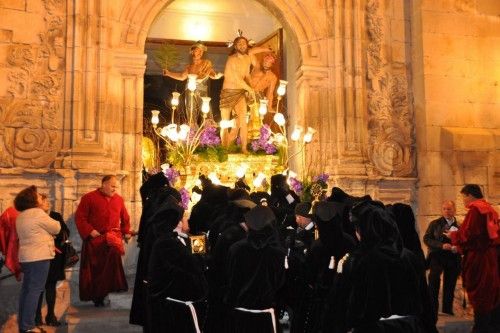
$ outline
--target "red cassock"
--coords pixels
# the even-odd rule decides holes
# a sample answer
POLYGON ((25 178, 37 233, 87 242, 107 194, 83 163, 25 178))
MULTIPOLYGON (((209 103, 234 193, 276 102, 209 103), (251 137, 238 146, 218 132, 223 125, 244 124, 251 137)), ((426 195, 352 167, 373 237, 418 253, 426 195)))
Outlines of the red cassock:
POLYGON ((467 292, 470 302, 476 313, 489 313, 500 304, 500 283, 499 258, 496 249, 500 242, 500 238, 498 224, 498 215, 491 205, 484 200, 481 199, 472 201, 467 207, 469 210, 459 230, 451 234, 452 243, 458 246, 460 250, 464 255, 462 262, 462 272, 463 282, 467 292))
POLYGON ((83 195, 75 215, 75 220, 78 231, 83 241, 81 254, 79 284, 80 296, 81 301, 97 300, 104 297, 111 292, 127 291, 128 287, 123 268, 121 257, 123 253, 123 246, 121 242, 121 236, 130 233, 130 219, 122 197, 116 194, 111 197, 106 197, 99 189, 83 195), (90 237, 90 232, 95 229, 102 235, 95 238, 90 237))
POLYGON ((13 207, 9 207, 4 211, 0 217, 0 251, 4 254, 5 258, 5 265, 11 272, 15 274, 16 279, 19 281, 21 280, 21 267, 19 263, 18 253, 19 247, 19 243, 17 235, 15 222, 17 217, 20 213, 13 207))

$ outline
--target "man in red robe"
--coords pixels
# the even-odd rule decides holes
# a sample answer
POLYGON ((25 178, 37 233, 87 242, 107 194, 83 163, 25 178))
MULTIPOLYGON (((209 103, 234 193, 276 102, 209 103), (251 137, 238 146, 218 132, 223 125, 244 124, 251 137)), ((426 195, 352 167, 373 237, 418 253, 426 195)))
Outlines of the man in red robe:
POLYGON ((4 211, 0 217, 0 252, 2 252, 5 258, 5 265, 15 276, 18 281, 22 280, 21 279, 21 267, 19 263, 18 255, 19 243, 17 235, 15 222, 17 217, 20 213, 13 207, 9 207, 4 211))
POLYGON ((500 244, 499 225, 498 214, 489 203, 484 200, 480 187, 475 184, 466 184, 461 191, 465 207, 469 210, 459 231, 446 233, 452 239, 452 244, 457 246, 460 252, 464 254, 462 262, 462 271, 463 283, 465 287, 471 304, 474 310, 474 333, 491 332, 500 332, 500 278, 498 249, 500 244))
POLYGON ((85 301, 93 301, 96 307, 104 306, 104 298, 111 292, 127 291, 128 287, 123 268, 121 257, 124 253, 124 247, 122 241, 122 237, 127 241, 131 238, 130 225, 130 219, 122 197, 116 193, 117 183, 116 177, 112 175, 103 176, 101 187, 84 195, 81 199, 76 212, 75 219, 78 231, 83 241, 82 246, 79 283, 80 300, 85 301))

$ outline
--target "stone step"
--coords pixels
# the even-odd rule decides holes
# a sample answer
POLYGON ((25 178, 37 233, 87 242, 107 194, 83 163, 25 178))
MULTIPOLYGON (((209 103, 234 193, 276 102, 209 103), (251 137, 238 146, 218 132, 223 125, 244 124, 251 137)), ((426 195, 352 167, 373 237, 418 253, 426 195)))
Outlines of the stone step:
POLYGON ((71 306, 66 314, 67 330, 68 333, 108 332, 137 333, 142 332, 142 328, 128 324, 129 316, 129 309, 109 308, 96 308, 92 305, 80 306, 77 308, 71 306))

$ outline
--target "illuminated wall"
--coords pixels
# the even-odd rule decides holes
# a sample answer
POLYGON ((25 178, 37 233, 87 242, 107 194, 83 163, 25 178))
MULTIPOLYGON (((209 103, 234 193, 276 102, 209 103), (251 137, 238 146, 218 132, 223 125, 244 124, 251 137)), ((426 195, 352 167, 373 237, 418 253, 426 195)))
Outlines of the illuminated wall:
POLYGON ((429 219, 439 213, 442 200, 449 199, 456 200, 460 214, 465 212, 458 193, 464 183, 477 183, 483 186, 487 198, 495 203, 500 205, 500 1, 492 0, 466 1, 443 1, 424 0, 415 2, 413 7, 412 28, 414 49, 413 60, 415 108, 416 115, 419 183, 419 207, 420 215, 429 219))

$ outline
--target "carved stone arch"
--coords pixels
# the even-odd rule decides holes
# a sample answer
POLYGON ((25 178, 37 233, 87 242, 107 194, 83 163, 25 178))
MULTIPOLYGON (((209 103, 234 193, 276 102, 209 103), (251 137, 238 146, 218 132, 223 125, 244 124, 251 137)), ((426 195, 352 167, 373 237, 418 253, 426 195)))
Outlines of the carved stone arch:
MULTIPOLYGON (((327 44, 319 42, 325 37, 326 32, 322 32, 320 28, 320 22, 312 16, 302 3, 279 0, 255 0, 269 10, 280 22, 284 27, 292 43, 298 45, 300 51, 298 55, 298 63, 310 65, 326 65, 327 59, 327 44)), ((127 49, 140 48, 142 51, 150 27, 154 19, 162 9, 176 0, 151 0, 147 1, 129 1, 121 13, 119 20, 123 25, 123 29, 118 46, 127 49)))

